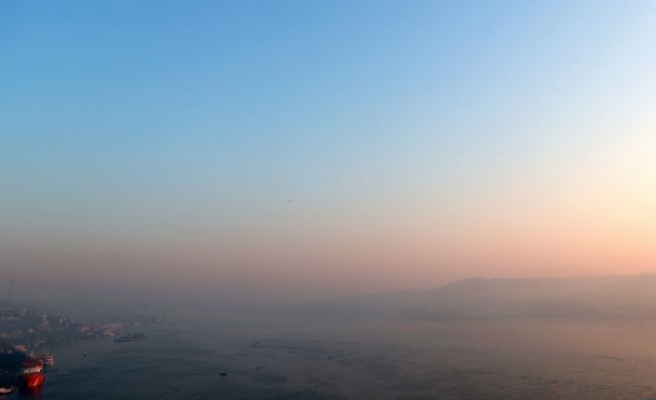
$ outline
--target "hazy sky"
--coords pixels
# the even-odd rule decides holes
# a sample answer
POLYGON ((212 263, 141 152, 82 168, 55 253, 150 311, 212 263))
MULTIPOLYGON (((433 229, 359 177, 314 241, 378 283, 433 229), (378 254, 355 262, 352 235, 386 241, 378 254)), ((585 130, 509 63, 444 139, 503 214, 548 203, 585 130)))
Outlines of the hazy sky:
POLYGON ((492 1, 470 2, 426 1, 2 1, 0 9, 0 272, 15 278, 142 280, 176 281, 267 292, 334 294, 433 286, 467 276, 553 276, 651 271, 656 264, 656 3, 652 1, 492 1))

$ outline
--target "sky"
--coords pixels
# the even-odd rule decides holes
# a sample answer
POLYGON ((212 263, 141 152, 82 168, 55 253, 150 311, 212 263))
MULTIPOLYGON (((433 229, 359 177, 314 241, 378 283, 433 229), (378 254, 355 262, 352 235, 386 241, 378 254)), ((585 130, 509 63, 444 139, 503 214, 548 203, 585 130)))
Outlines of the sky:
POLYGON ((510 1, 183 1, 41 1, 2 1, 0 15, 0 279, 150 283, 289 296, 327 296, 432 287, 470 276, 511 277, 592 275, 654 271, 656 264, 656 25, 656 3, 649 1, 514 2, 510 1))

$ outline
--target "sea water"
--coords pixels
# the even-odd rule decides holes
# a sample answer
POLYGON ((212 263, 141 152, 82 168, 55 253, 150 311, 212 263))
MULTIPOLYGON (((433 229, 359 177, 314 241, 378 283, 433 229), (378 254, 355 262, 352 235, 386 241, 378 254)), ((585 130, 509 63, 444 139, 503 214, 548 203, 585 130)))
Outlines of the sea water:
POLYGON ((340 323, 240 327, 235 323, 200 324, 196 326, 171 326, 147 331, 148 340, 131 343, 114 343, 110 338, 79 342, 46 349, 55 355, 55 366, 46 370, 46 381, 40 393, 18 393, 8 397, 48 400, 79 399, 450 399, 520 399, 601 400, 642 399, 656 396, 656 324, 586 321, 525 320, 443 322, 413 321, 352 321, 340 323))

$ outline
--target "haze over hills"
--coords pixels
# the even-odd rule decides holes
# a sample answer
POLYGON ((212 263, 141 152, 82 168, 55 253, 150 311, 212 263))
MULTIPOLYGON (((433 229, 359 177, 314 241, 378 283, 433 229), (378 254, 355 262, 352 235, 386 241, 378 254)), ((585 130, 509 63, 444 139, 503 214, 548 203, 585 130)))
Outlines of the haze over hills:
POLYGON ((564 278, 533 278, 529 279, 475 278, 460 280, 435 290, 408 291, 361 296, 325 303, 324 309, 340 309, 354 313, 384 316, 398 316, 434 320, 497 318, 513 317, 532 318, 601 318, 656 319, 656 273, 635 275, 618 275, 564 278))
POLYGON ((46 302, 49 308, 88 315, 99 314, 107 315, 146 312, 162 313, 173 318, 190 318, 200 320, 209 320, 227 317, 249 318, 270 313, 280 316, 316 319, 316 317, 442 320, 455 320, 509 318, 621 319, 634 320, 656 320, 656 273, 634 275, 614 275, 565 278, 472 278, 455 281, 440 288, 379 293, 310 301, 264 302, 260 299, 218 290, 193 291, 186 290, 174 291, 154 288, 138 291, 128 286, 107 287, 104 291, 79 291, 77 296, 53 296, 46 302))

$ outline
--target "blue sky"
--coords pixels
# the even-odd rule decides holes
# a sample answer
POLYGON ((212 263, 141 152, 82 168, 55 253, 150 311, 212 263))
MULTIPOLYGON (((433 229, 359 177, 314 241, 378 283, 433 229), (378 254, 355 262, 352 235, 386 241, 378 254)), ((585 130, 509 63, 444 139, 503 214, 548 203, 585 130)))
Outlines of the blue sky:
MULTIPOLYGON (((154 1, 76 2, 18 1, 0 4, 0 179, 4 186, 0 204, 0 247, 27 254, 39 251, 89 252, 154 254, 179 246, 179 257, 202 253, 204 268, 222 270, 248 252, 262 255, 241 263, 273 270, 292 259, 299 264, 361 243, 363 251, 334 262, 360 266, 365 276, 380 262, 375 245, 412 241, 394 253, 397 262, 410 254, 425 254, 408 285, 458 277, 441 266, 433 251, 456 230, 464 242, 476 243, 480 230, 519 216, 543 213, 557 219, 569 218, 562 205, 596 200, 597 189, 581 190, 581 182, 608 181, 585 160, 611 160, 610 176, 636 172, 649 179, 649 133, 653 126, 656 7, 653 2, 488 2, 381 1, 183 2, 154 1), (298 260, 292 255, 298 246, 314 249, 298 260), (648 167, 625 167, 630 159, 644 159, 648 167), (614 149, 628 146, 619 160, 614 149), (567 193, 552 202, 553 192, 567 193), (283 257, 271 248, 285 248, 283 257)), ((482 263, 467 273, 509 273, 482 263)), ((615 206, 622 222, 633 204, 615 206)), ((537 222, 515 229, 517 233, 540 228, 537 222)), ((618 177, 612 190, 623 190, 625 182, 618 177)), ((389 281, 400 272, 389 266, 389 281)), ((632 196, 641 198, 642 186, 632 196)))

